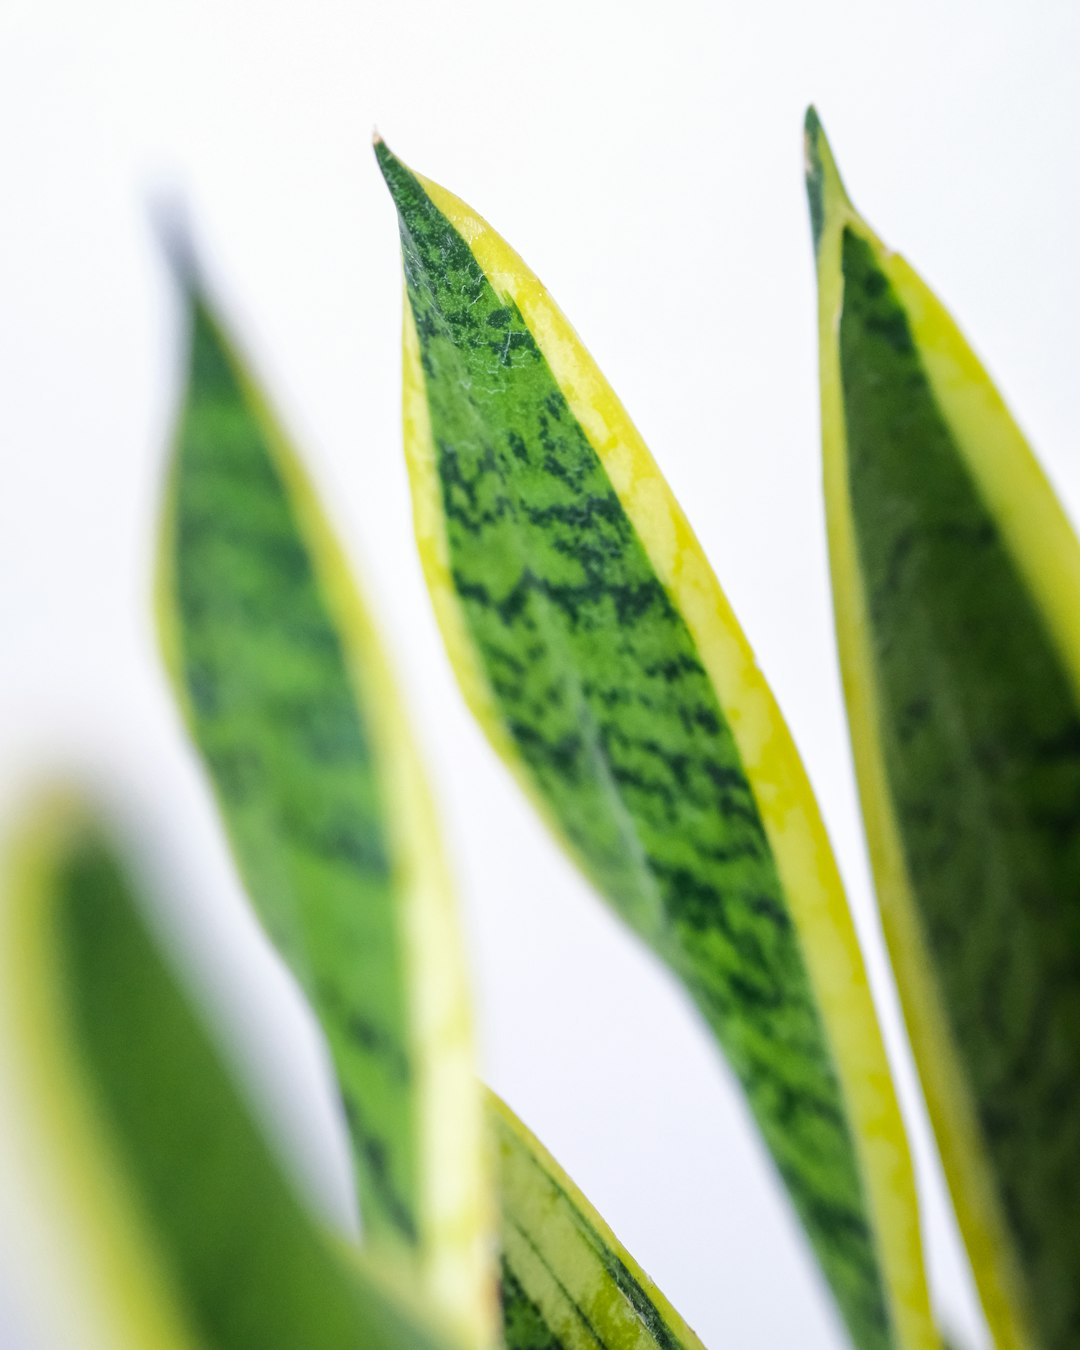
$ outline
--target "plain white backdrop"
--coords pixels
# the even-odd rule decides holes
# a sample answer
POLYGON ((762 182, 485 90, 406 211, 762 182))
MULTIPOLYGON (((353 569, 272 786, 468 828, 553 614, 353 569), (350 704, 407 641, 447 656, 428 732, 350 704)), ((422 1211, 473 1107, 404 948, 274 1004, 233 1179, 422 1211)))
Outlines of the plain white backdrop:
MULTIPOLYGON (((150 200, 182 194, 221 296, 313 470, 393 651, 434 780, 470 943, 486 1076, 557 1155, 710 1347, 742 1350, 837 1347, 842 1334, 726 1070, 673 984, 607 914, 538 825, 464 711, 441 648, 414 553, 399 428, 400 276, 395 218, 369 149, 374 123, 401 157, 481 210, 543 277, 624 399, 690 516, 780 698, 823 804, 867 950, 916 1152, 932 1285, 943 1315, 971 1348, 986 1344, 924 1118, 884 957, 864 857, 833 648, 820 483, 813 272, 802 184, 801 127, 806 102, 817 103, 855 203, 946 299, 1001 384, 1075 518, 1080 518, 1079 11, 1072 0, 921 0, 901 6, 855 0, 628 3, 386 0, 382 2, 96 4, 7 6, 0 21, 0 804, 5 822, 35 780, 64 770, 98 781, 136 816, 160 879, 161 921, 227 1026, 233 1053, 300 1185, 336 1224, 353 1224, 343 1141, 311 1022, 245 908, 200 774, 165 690, 150 625, 150 579, 157 501, 182 362, 181 316, 147 219, 150 200)), ((66 1296, 21 1240, 28 1215, 0 1197, 0 1348, 52 1350, 47 1305, 66 1296)))

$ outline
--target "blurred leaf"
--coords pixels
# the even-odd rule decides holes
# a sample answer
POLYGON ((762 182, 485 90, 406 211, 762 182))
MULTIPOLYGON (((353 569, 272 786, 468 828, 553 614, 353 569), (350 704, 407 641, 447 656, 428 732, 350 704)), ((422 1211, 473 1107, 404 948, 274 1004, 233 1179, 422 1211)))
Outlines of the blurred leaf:
POLYGON ((864 1347, 936 1345, 923 1276, 916 1200, 908 1152, 852 922, 819 813, 787 729, 693 534, 626 413, 542 285, 486 223, 447 191, 413 174, 380 143, 376 153, 399 211, 407 289, 404 417, 418 542, 440 625, 465 696, 492 743, 599 891, 681 979, 728 1055, 856 1342, 864 1347))
POLYGON ((840 651, 858 778, 883 920, 938 1141, 988 1319, 999 1346, 1075 1346, 1080 1325, 1080 896, 1080 550, 1060 506, 996 390, 949 315, 903 259, 884 246, 850 205, 816 115, 807 120, 808 183, 819 276, 822 414, 831 560, 840 651))
POLYGON ((624 1248, 587 1200, 550 1155, 500 1100, 489 1098, 489 1115, 497 1148, 502 1216, 502 1242, 504 1333, 507 1350, 703 1350, 699 1340, 624 1248))
POLYGON ((474 1073, 470 1010, 457 924, 430 804, 387 667, 315 494, 229 338, 194 287, 190 385, 177 436, 162 542, 159 612, 164 650, 190 730, 209 772, 243 880, 267 932, 302 985, 326 1034, 351 1137, 365 1237, 385 1256, 421 1274, 466 1335, 484 1344, 494 1335, 496 1307, 487 1243, 494 1211, 482 1162, 482 1105, 474 1073))
MULTIPOLYGON (((9 1055, 17 1061, 19 1108, 48 1174, 58 1180, 81 1263, 93 1278, 99 1307, 83 1311, 75 1344, 129 1350, 270 1350, 435 1349, 439 1342, 393 1300, 353 1252, 319 1232, 285 1181, 204 1029, 169 971, 137 910, 129 882, 98 825, 69 801, 54 800, 41 810, 17 842, 3 908, 5 968, 1 980, 9 1055)), ((53 1290, 54 1299, 72 1298, 67 1287, 53 1290)))

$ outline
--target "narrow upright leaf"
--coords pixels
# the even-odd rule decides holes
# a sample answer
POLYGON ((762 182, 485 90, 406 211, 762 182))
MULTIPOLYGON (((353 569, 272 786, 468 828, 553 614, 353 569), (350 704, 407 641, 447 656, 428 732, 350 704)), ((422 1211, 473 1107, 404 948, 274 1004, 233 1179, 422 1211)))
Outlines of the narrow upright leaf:
POLYGON ((624 410, 544 288, 500 237, 460 200, 409 170, 380 143, 376 152, 399 213, 407 291, 404 417, 418 541, 443 635, 467 699, 492 742, 601 893, 682 980, 729 1057, 854 1339, 862 1347, 937 1345, 925 1290, 915 1193, 907 1146, 853 927, 822 822, 789 733, 691 530, 624 410))
POLYGON ((350 1131, 365 1235, 380 1251, 422 1274, 466 1334, 485 1344, 493 1334, 495 1303, 487 1251, 490 1204, 482 1160, 482 1107, 474 1072, 469 1004, 456 920, 429 801, 387 668, 311 486, 224 331, 194 291, 191 377, 177 437, 162 541, 159 614, 166 657, 195 742, 209 771, 243 880, 268 933, 299 980, 326 1034, 350 1131))
POLYGON ((989 378, 947 312, 902 258, 885 247, 850 205, 816 115, 807 116, 807 176, 819 279, 822 417, 831 562, 839 644, 856 765, 883 920, 938 1142, 996 1346, 1065 1349, 1080 1337, 1080 794, 1080 548, 1049 485, 989 378))
POLYGON ((437 1338, 391 1298, 340 1242, 319 1231, 284 1179, 224 1065, 145 927, 128 879, 96 821, 66 799, 49 802, 18 840, 0 910, 4 963, 0 983, 5 1092, 13 1094, 22 1137, 21 1160, 53 1191, 50 1212, 77 1246, 78 1278, 91 1287, 83 1303, 66 1282, 49 1293, 79 1319, 66 1343, 87 1350, 335 1350, 436 1350, 437 1338))
POLYGON ((592 1206, 544 1148, 501 1101, 491 1095, 488 1108, 497 1152, 502 1224, 502 1276, 504 1335, 507 1350, 702 1350, 700 1341, 620 1243, 592 1206))

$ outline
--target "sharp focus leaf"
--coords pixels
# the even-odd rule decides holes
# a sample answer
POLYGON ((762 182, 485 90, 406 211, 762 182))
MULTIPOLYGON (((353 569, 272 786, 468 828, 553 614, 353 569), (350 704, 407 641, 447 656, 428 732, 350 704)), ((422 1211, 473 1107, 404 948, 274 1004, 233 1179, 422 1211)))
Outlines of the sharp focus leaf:
POLYGON ((482 1164, 482 1110, 473 1067, 470 1014, 456 922, 429 802, 401 716, 395 689, 311 487, 228 339, 200 297, 195 296, 190 384, 177 438, 163 537, 160 606, 164 648, 193 738, 207 765, 243 879, 264 925, 310 999, 328 1040, 349 1128, 366 1238, 421 1272, 464 1330, 485 1343, 496 1313, 487 1253, 489 1208, 482 1164))
MULTIPOLYGON (((53 1188, 79 1250, 80 1276, 94 1287, 70 1344, 99 1350, 344 1350, 436 1350, 437 1339, 400 1310, 350 1252, 318 1231, 284 1179, 216 1052, 145 928, 128 881, 96 824, 67 802, 51 803, 20 840, 4 902, 6 968, 0 980, 4 1006, 7 1089, 16 1093, 29 1153, 53 1188)), ((53 1292, 62 1302, 73 1298, 67 1286, 53 1292)))
POLYGON ((492 1096, 489 1111, 498 1156, 502 1225, 502 1243, 504 1340, 508 1350, 702 1350, 700 1342, 555 1161, 503 1103, 492 1096))
POLYGON ((823 425, 831 559, 839 642, 854 750, 883 919, 938 1141, 989 1322, 998 1346, 1074 1346, 1080 1326, 1080 723, 1080 550, 1058 503, 992 383, 945 310, 902 258, 885 247, 850 206, 817 118, 807 122, 808 178, 819 275, 823 425))
POLYGON ((451 194, 410 172, 380 143, 376 151, 399 212, 406 280, 405 427, 419 544, 440 624, 464 692, 489 737, 598 889, 683 981, 731 1061, 855 1340, 863 1347, 935 1345, 921 1261, 916 1202, 907 1148, 854 931, 820 817, 789 734, 691 530, 621 406, 544 288, 488 225, 451 194))

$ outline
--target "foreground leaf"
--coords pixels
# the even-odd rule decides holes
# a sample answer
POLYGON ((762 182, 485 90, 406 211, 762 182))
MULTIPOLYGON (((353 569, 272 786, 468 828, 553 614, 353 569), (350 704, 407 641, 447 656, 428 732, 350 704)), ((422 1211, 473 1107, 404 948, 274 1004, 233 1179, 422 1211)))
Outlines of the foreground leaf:
POLYGON ((507 1350, 703 1350, 698 1339, 620 1243, 595 1210, 549 1154, 500 1100, 489 1097, 489 1116, 497 1150, 502 1211, 502 1244, 504 1335, 507 1350))
POLYGON ((598 889, 681 978, 730 1059, 856 1343, 864 1347, 936 1345, 927 1303, 910 1160, 853 927, 819 814, 786 727, 690 528, 621 406, 544 288, 487 224, 444 189, 414 175, 380 143, 376 151, 400 217, 406 284, 405 429, 419 545, 443 634, 466 697, 490 739, 598 889))
MULTIPOLYGON (((397 1305, 352 1255, 318 1231, 282 1176, 223 1064, 144 926, 125 875, 96 823, 67 801, 51 802, 19 840, 2 909, 5 968, 0 974, 7 1091, 16 1094, 24 1132, 24 1164, 39 1168, 78 1247, 79 1277, 93 1289, 90 1304, 70 1308, 80 1316, 69 1343, 87 1350, 284 1350, 302 1346, 307 1350, 436 1350, 437 1339, 397 1305)), ((50 1292, 61 1304, 73 1298, 67 1286, 50 1292)))
POLYGON ((456 920, 429 801, 387 669, 342 557, 300 465, 204 299, 195 293, 190 383, 176 442, 162 541, 159 609, 164 650, 191 733, 206 763, 243 880, 267 931, 306 992, 326 1035, 348 1122, 366 1237, 383 1253, 420 1272, 466 1333, 484 1344, 494 1332, 494 1287, 486 1251, 491 1209, 482 1161, 482 1108, 474 1074, 470 1012, 456 920))
POLYGON ((819 275, 822 413, 831 562, 840 651, 860 791, 885 929, 942 1157, 990 1326, 998 1346, 1072 1347, 1080 1333, 1080 723, 1080 551, 1062 510, 990 380, 948 314, 903 259, 886 248, 852 208, 815 115, 807 117, 808 182, 819 275))

